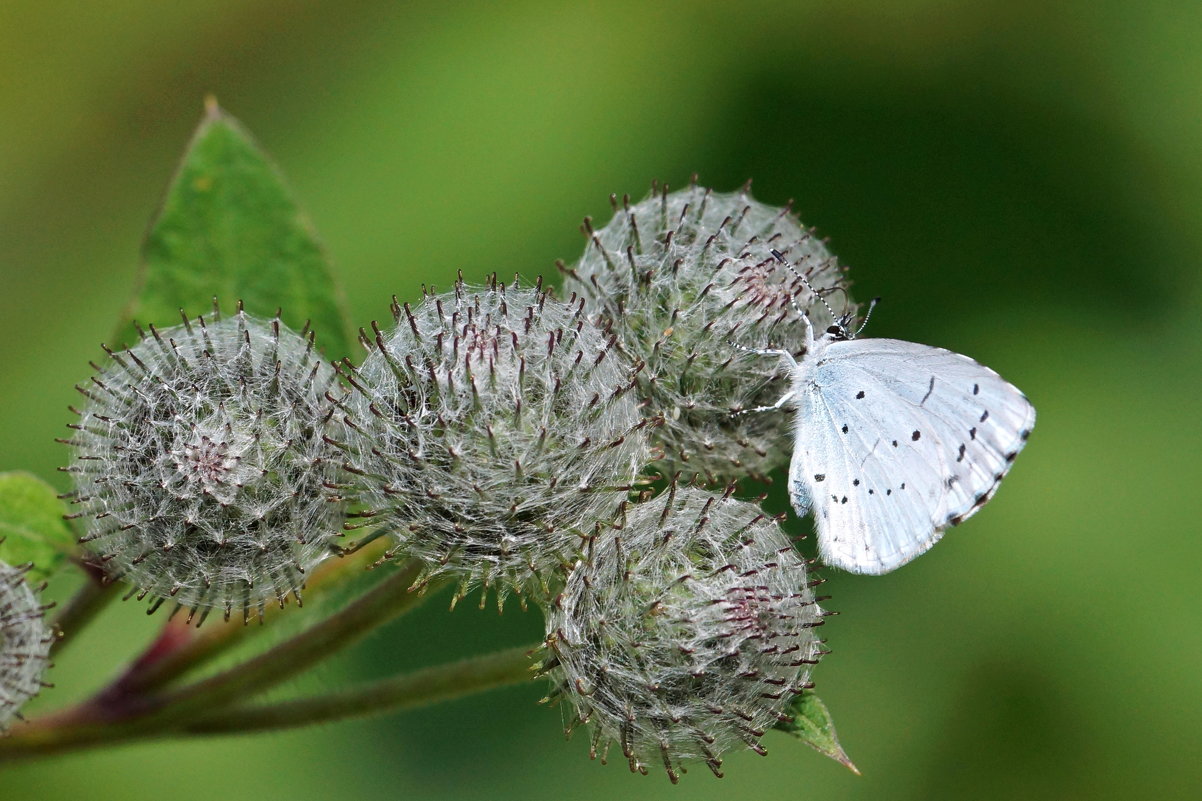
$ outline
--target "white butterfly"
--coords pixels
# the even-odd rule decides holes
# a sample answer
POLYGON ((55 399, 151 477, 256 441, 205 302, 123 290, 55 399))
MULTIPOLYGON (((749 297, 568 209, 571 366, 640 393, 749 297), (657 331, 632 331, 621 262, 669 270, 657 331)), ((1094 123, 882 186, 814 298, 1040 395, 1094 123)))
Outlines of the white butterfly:
POLYGON ((885 574, 922 554, 941 538, 943 530, 970 517, 991 498, 1027 440, 1034 423, 1035 409, 1022 393, 989 368, 965 356, 943 349, 892 339, 857 339, 842 320, 816 339, 810 321, 802 314, 806 327, 805 354, 800 363, 786 350, 756 350, 783 358, 790 368, 791 389, 770 408, 796 407, 795 444, 789 472, 789 495, 799 516, 813 509, 822 561, 854 573, 885 574))

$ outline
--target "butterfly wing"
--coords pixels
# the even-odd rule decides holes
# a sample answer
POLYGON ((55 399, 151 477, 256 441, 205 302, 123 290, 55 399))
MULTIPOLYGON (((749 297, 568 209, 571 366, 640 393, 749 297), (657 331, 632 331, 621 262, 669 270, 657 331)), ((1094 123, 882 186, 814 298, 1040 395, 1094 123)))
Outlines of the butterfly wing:
POLYGON ((790 490, 799 514, 813 506, 822 561, 856 573, 880 574, 891 571, 926 551, 939 539, 943 530, 971 516, 992 496, 1029 436, 1036 413, 1025 396, 991 369, 952 351, 897 340, 868 339, 830 342, 803 363, 793 389, 798 410, 795 450, 790 470, 790 490))

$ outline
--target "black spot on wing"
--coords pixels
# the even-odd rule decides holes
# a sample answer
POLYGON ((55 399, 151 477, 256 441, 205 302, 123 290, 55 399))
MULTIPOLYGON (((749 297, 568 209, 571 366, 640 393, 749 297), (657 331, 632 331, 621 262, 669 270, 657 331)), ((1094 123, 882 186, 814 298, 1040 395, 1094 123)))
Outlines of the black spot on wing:
POLYGON ((862 390, 855 395, 856 399, 864 399, 866 393, 862 390))
POLYGON ((911 437, 912 441, 918 441, 921 436, 921 432, 917 430, 912 432, 911 437))
POLYGON ((929 398, 933 392, 935 381, 936 380, 934 375, 932 375, 929 382, 928 390, 923 397, 920 402, 919 406, 925 405, 925 403, 929 398))
POLYGON ((995 474, 993 483, 989 487, 975 495, 971 506, 966 512, 951 515, 945 520, 944 527, 958 525, 966 518, 972 514, 992 498, 1006 474, 1007 470, 1003 470, 995 474))
POLYGON ((816 482, 820 482, 824 481, 826 477, 825 474, 814 474, 814 479, 816 482))

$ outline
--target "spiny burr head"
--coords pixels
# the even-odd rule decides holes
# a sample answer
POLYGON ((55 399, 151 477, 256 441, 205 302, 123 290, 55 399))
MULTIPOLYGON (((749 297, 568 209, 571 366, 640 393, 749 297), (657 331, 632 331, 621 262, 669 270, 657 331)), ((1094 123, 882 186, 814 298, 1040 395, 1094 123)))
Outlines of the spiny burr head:
POLYGON ((419 583, 446 574, 459 582, 456 600, 476 584, 495 588, 500 603, 509 591, 543 596, 565 563, 572 563, 597 521, 610 519, 649 457, 645 422, 636 406, 631 367, 584 313, 579 303, 565 304, 534 288, 494 280, 484 288, 470 288, 460 281, 450 293, 429 293, 415 309, 394 303, 395 328, 362 336, 370 352, 358 369, 345 371, 355 390, 343 401, 341 445, 349 477, 340 491, 363 506, 360 523, 392 538, 394 554, 421 559, 427 567, 419 583))
POLYGON ((44 619, 45 608, 38 600, 34 591, 24 579, 30 565, 14 568, 0 561, 0 734, 6 730, 14 718, 19 717, 21 707, 44 687, 42 677, 49 663, 49 651, 54 638, 44 619))
POLYGON ((154 328, 129 350, 113 352, 89 383, 78 388, 86 399, 70 440, 76 460, 67 468, 77 487, 68 497, 86 523, 85 547, 110 578, 132 584, 131 596, 153 596, 152 611, 166 599, 189 609, 242 610, 244 617, 292 594, 299 600, 306 571, 333 553, 344 516, 341 506, 329 500, 323 486, 337 479, 338 465, 324 439, 333 406, 326 396, 337 378, 333 369, 319 360, 311 338, 286 329, 277 318, 266 322, 247 315, 240 307, 235 315, 222 319, 218 310, 161 332, 154 328))
POLYGON ((666 186, 639 203, 614 199, 615 216, 602 229, 585 220, 586 250, 578 262, 564 269, 564 290, 585 299, 587 310, 612 327, 625 351, 646 365, 638 375, 638 388, 645 413, 665 418, 653 436, 665 452, 660 464, 664 474, 698 475, 713 483, 760 475, 788 461, 790 441, 779 414, 738 414, 773 402, 788 390, 788 378, 778 360, 750 353, 746 349, 780 348, 798 352, 804 345, 803 311, 820 332, 834 321, 821 297, 841 315, 856 310, 847 292, 845 272, 822 242, 788 210, 754 201, 747 187, 736 193, 720 193, 695 185, 669 194, 666 186))
POLYGON ((650 765, 660 764, 675 783, 686 762, 700 759, 719 777, 722 753, 743 745, 763 754, 760 738, 767 729, 788 718, 789 700, 809 686, 810 670, 824 652, 815 630, 825 619, 805 564, 774 519, 765 515, 756 504, 673 484, 656 498, 629 506, 616 528, 598 536, 569 576, 563 591, 548 608, 544 670, 553 683, 549 699, 569 702, 568 732, 586 724, 591 731, 592 755, 603 759, 615 743, 633 770, 645 773, 650 765))

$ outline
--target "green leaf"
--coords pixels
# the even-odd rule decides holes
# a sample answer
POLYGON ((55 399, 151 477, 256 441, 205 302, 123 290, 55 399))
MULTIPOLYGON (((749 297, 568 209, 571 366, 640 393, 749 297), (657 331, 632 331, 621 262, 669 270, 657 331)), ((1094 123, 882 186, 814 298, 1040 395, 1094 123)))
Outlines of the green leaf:
POLYGON ((40 479, 27 472, 0 472, 0 560, 12 566, 31 562, 35 565, 29 575, 31 579, 41 580, 49 577, 75 549, 76 541, 74 534, 63 518, 65 507, 53 488, 40 479))
POLYGON ((808 690, 795 697, 791 704, 792 721, 778 723, 776 728, 796 737, 822 754, 835 760, 860 776, 859 771, 849 758, 839 742, 833 721, 825 705, 817 695, 808 690))
POLYGON ((268 318, 281 308, 285 324, 298 331, 310 320, 319 345, 332 360, 350 355, 347 318, 325 254, 310 223, 291 195, 282 175, 239 122, 220 109, 210 97, 203 118, 168 189, 165 200, 144 241, 139 289, 121 331, 124 343, 134 338, 131 320, 163 326, 178 324, 180 308, 192 316, 207 311, 214 296, 228 310, 239 299, 251 315, 268 318))

